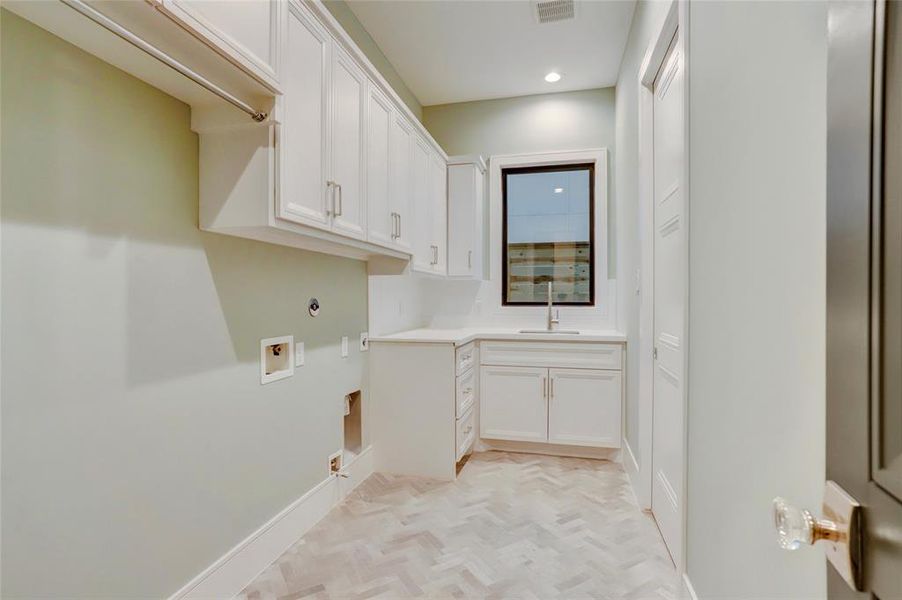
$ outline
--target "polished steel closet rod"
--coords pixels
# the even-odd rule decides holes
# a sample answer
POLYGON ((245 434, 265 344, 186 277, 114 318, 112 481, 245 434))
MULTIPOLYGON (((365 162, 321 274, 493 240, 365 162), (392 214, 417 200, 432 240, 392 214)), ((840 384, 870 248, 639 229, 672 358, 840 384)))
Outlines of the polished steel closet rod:
POLYGON ((59 0, 64 4, 77 11, 126 41, 183 75, 250 115, 254 121, 260 122, 266 119, 267 113, 256 110, 251 106, 170 56, 158 48, 150 44, 90 6, 80 0, 59 0))

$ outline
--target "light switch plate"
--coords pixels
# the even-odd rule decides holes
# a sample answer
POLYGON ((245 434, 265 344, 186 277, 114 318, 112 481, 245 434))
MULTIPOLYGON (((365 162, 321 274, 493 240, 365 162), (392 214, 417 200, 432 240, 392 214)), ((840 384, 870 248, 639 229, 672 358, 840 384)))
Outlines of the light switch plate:
POLYGON ((341 355, 343 358, 348 356, 348 337, 346 336, 342 336, 341 341, 341 355))
POLYGON ((298 367, 303 366, 305 361, 304 350, 304 342, 297 342, 295 345, 295 366, 298 367))
POLYGON ((368 332, 361 332, 360 337, 360 344, 359 348, 361 352, 365 352, 368 350, 369 344, 368 332))

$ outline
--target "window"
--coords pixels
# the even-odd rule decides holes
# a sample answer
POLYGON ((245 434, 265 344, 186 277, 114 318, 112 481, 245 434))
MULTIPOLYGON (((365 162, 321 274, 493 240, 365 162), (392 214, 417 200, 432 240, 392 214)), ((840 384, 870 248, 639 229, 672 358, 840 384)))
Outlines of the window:
POLYGON ((549 166, 502 169, 503 216, 502 237, 503 305, 540 305, 548 302, 548 283, 552 285, 554 304, 594 306, 594 163, 549 166))

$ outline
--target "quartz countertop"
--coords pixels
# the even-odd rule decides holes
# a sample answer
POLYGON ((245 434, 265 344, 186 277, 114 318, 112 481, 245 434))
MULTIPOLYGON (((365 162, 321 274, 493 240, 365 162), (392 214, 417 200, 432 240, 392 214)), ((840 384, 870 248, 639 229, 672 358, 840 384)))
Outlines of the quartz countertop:
POLYGON ((379 336, 370 337, 370 343, 446 343, 458 346, 477 340, 543 341, 595 342, 626 343, 626 337, 623 333, 612 330, 599 330, 579 329, 579 334, 522 333, 516 328, 484 328, 473 327, 469 328, 447 329, 420 328, 379 336))

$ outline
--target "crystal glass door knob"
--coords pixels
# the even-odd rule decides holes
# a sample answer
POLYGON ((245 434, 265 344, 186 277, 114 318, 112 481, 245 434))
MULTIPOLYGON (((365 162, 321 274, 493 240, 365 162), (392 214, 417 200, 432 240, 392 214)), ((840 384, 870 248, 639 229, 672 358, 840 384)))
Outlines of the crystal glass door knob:
POLYGON ((804 511, 790 505, 781 497, 773 499, 773 517, 779 545, 784 549, 791 550, 796 550, 803 545, 809 545, 813 543, 812 517, 808 511, 804 511))
POLYGON ((796 550, 804 545, 811 545, 820 540, 827 540, 838 541, 843 538, 843 534, 832 521, 816 519, 809 511, 796 508, 780 497, 773 499, 773 517, 779 545, 785 550, 796 550))

